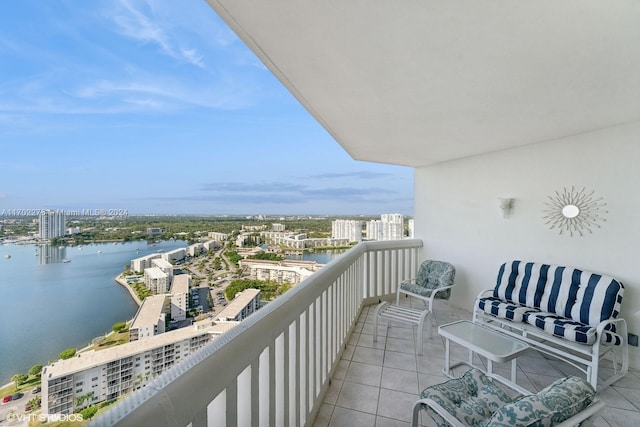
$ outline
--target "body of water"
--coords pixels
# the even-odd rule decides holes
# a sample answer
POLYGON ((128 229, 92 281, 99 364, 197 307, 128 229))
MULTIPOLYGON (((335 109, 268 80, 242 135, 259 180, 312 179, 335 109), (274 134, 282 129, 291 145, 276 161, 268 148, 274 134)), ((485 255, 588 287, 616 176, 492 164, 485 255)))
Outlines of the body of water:
POLYGON ((315 261, 321 264, 327 264, 344 253, 347 250, 341 249, 336 250, 318 251, 309 252, 305 251, 304 253, 300 254, 291 254, 287 255, 287 259, 300 260, 311 261, 315 261))
POLYGON ((149 246, 144 240, 138 242, 89 244, 78 247, 59 247, 28 245, 0 245, 0 385, 7 383, 15 372, 25 373, 35 364, 45 364, 58 358, 60 352, 68 348, 81 348, 89 344, 93 338, 110 331, 114 323, 131 319, 138 309, 127 291, 113 280, 132 259, 160 251, 167 251, 188 245, 183 241, 168 241, 149 246))

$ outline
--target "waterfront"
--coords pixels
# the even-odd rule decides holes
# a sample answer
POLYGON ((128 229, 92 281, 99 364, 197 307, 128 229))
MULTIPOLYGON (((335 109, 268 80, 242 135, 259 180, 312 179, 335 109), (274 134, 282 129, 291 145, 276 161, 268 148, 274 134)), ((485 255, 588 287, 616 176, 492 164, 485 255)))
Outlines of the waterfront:
POLYGON ((110 331, 114 323, 131 319, 138 308, 127 291, 113 280, 132 259, 161 250, 166 251, 188 245, 182 241, 168 241, 152 246, 143 241, 136 242, 91 244, 80 247, 69 247, 57 248, 32 245, 0 245, 0 287, 2 306, 0 310, 0 384, 6 384, 14 373, 25 372, 35 364, 43 364, 56 359, 61 351, 67 348, 82 348, 95 337, 110 331))

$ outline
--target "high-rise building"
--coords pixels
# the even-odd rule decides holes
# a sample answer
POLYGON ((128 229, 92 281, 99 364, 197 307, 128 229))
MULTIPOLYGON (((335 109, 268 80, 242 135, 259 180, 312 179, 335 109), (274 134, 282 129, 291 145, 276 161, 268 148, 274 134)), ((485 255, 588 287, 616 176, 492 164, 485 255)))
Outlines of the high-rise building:
POLYGON ((368 240, 383 240, 382 225, 382 220, 371 220, 366 223, 366 235, 368 240))
POLYGON ((402 214, 385 214, 381 215, 383 240, 400 240, 404 238, 404 218, 402 214))
POLYGON ((66 220, 65 213, 51 210, 45 210, 40 213, 39 222, 39 237, 42 239, 50 239, 64 236, 66 229, 66 220))
POLYGON ((332 220, 332 238, 337 239, 346 239, 350 242, 358 242, 362 240, 362 221, 354 220, 332 220))

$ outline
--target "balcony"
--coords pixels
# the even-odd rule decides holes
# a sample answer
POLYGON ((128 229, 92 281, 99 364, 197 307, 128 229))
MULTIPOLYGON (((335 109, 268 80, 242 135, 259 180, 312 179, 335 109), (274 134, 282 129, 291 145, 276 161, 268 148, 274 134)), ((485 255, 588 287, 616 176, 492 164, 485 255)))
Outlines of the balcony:
MULTIPOLYGON (((437 333, 437 325, 463 318, 470 318, 470 312, 444 304, 434 307, 434 330, 431 339, 425 339, 424 356, 415 354, 415 329, 393 326, 377 343, 373 343, 373 306, 381 299, 394 294, 396 282, 413 276, 419 263, 420 239, 402 241, 361 243, 281 297, 199 351, 191 355, 97 418, 92 424, 100 426, 123 425, 186 426, 226 425, 327 426, 362 425, 406 425, 410 418, 411 407, 422 387, 443 381, 444 343, 437 333)), ((624 426, 640 414, 640 371, 631 371, 628 376, 598 395, 609 405, 597 425, 624 426)), ((519 362, 518 382, 526 388, 539 390, 557 378, 575 373, 571 367, 531 352, 519 362)), ((466 351, 454 348, 454 355, 466 359, 466 351)), ((404 304, 422 304, 410 299, 403 299, 404 304)))

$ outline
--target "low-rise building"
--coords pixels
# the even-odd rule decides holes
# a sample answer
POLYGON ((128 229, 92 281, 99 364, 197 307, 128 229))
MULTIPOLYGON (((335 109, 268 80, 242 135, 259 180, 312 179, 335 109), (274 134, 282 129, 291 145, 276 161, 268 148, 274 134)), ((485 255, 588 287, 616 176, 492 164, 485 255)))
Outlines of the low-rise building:
POLYGON ((230 235, 231 234, 226 233, 216 232, 209 232, 208 235, 209 239, 220 242, 223 242, 227 240, 230 235))
POLYGON ((149 227, 151 228, 147 228, 147 235, 150 237, 154 237, 161 236, 162 234, 162 230, 161 228, 153 227, 149 227))
POLYGON ((152 254, 141 257, 131 260, 131 271, 142 272, 147 268, 153 267, 152 260, 161 258, 161 254, 157 253, 152 254))
POLYGON ((167 295, 154 295, 148 297, 143 300, 129 328, 129 340, 132 341, 147 339, 153 336, 164 333, 166 328, 166 317, 169 311, 169 299, 167 295))
POLYGON ((296 285, 310 276, 323 266, 314 261, 300 261, 292 260, 274 261, 262 260, 244 259, 239 261, 239 265, 248 273, 250 279, 263 280, 271 280, 280 284, 285 283, 296 285))
POLYGON ((170 283, 171 277, 158 267, 152 267, 144 269, 144 275, 143 279, 146 286, 152 294, 163 294, 168 293, 170 287, 170 283))
POLYGON ((156 267, 163 271, 166 274, 171 277, 173 276, 173 265, 169 262, 164 259, 160 258, 156 258, 158 259, 154 259, 150 262, 152 263, 152 267, 156 267))
POLYGON ((161 254, 161 258, 171 263, 172 262, 180 262, 184 260, 186 256, 187 252, 187 248, 178 248, 161 254))
POLYGON ((219 247, 221 246, 219 241, 215 240, 210 240, 203 243, 203 247, 205 251, 214 250, 219 247))
POLYGON ((189 245, 187 248, 187 254, 192 257, 200 255, 204 250, 204 247, 202 243, 194 243, 196 244, 189 245))
POLYGON ((200 322, 194 326, 167 332, 163 334, 98 351, 94 350, 80 353, 70 359, 60 360, 44 367, 41 376, 41 401, 43 414, 71 414, 84 407, 104 401, 116 399, 123 395, 143 387, 146 383, 233 327, 237 322, 217 322, 200 322))
POLYGON ((178 274, 180 275, 175 275, 172 282, 170 298, 171 306, 171 320, 178 321, 185 320, 187 315, 189 291, 193 277, 187 274, 178 274))
POLYGON ((233 300, 218 314, 217 319, 220 321, 242 321, 260 308, 260 290, 254 289, 245 289, 245 290, 237 294, 233 300))

